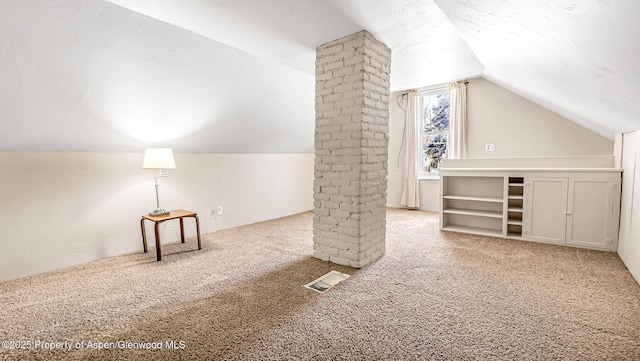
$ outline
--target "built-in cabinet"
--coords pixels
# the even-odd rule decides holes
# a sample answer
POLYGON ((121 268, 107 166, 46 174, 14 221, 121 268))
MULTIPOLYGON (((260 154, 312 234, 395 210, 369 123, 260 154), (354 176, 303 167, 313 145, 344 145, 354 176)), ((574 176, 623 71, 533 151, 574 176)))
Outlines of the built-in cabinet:
POLYGON ((527 179, 525 185, 525 194, 527 198, 527 206, 525 211, 528 215, 524 224, 524 233, 527 239, 534 241, 558 244, 564 244, 599 249, 614 250, 618 236, 618 230, 620 206, 621 179, 593 177, 559 177, 555 178, 535 178, 527 179))
POLYGON ((567 170, 541 169, 518 170, 514 169, 442 169, 441 174, 441 189, 442 193, 440 227, 444 230, 516 239, 613 251, 617 246, 620 207, 621 171, 614 169, 567 170))

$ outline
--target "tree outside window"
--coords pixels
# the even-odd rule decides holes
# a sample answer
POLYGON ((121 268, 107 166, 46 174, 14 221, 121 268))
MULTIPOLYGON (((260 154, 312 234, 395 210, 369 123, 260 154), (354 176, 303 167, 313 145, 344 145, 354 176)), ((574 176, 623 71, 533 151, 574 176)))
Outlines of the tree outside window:
POLYGON ((442 165, 442 160, 446 158, 449 129, 449 95, 448 88, 444 87, 435 90, 423 92, 421 96, 422 121, 421 138, 421 169, 423 174, 432 175, 437 175, 439 170, 442 165))

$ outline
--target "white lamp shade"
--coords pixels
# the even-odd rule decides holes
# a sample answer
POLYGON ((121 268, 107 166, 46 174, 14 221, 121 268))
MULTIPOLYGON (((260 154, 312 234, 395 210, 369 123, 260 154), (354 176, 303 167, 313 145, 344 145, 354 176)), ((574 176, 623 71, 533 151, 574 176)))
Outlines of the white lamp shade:
POLYGON ((176 165, 171 148, 147 148, 145 152, 142 168, 149 169, 176 169, 176 165))

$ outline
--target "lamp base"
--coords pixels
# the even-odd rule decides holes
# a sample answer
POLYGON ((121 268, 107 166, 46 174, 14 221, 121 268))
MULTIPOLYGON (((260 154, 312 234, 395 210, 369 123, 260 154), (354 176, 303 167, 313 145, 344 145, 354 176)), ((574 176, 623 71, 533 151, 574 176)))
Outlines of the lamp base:
POLYGON ((159 216, 163 216, 171 214, 170 213, 170 212, 165 210, 161 208, 158 208, 149 213, 150 216, 155 216, 155 217, 159 216))

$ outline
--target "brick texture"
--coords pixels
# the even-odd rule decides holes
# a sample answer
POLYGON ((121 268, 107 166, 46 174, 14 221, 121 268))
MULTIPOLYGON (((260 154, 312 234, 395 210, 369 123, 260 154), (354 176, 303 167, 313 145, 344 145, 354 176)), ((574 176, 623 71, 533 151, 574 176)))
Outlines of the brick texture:
POLYGON ((318 47, 316 51, 316 96, 314 211, 314 257, 343 265, 360 268, 382 257, 385 252, 387 176, 390 70, 391 50, 366 31, 362 31, 318 47))

